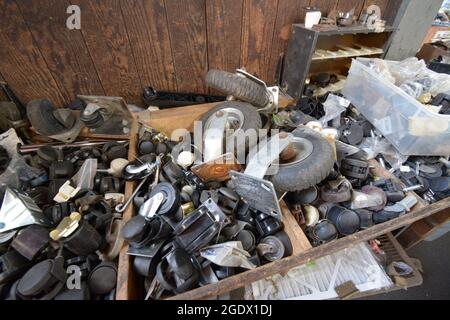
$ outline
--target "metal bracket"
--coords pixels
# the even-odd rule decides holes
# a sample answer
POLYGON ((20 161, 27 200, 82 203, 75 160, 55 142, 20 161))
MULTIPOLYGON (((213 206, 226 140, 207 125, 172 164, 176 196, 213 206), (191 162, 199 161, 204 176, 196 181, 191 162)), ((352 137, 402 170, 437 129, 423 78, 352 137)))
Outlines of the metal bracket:
POLYGON ((103 109, 109 114, 108 119, 105 119, 104 123, 97 128, 92 128, 89 130, 93 133, 103 135, 129 135, 131 128, 132 120, 132 116, 123 98, 117 97, 89 96, 79 95, 78 98, 85 102, 87 105, 92 104, 87 111, 88 113, 103 109))
POLYGON ((262 86, 266 89, 267 94, 269 98, 269 103, 265 106, 262 108, 258 109, 259 112, 276 113, 278 112, 279 104, 279 92, 280 90, 278 86, 271 87, 267 87, 266 83, 262 80, 242 69, 237 69, 236 74, 243 76, 253 81, 262 86))
POLYGON ((277 194, 273 185, 270 181, 263 179, 266 174, 268 169, 273 162, 279 158, 280 153, 288 147, 290 141, 293 137, 292 134, 278 134, 271 139, 267 144, 262 147, 258 153, 251 158, 244 173, 240 173, 232 170, 230 173, 236 191, 249 206, 257 210, 281 220, 281 211, 277 194))
POLYGON ((218 111, 209 118, 209 125, 204 131, 205 131, 203 152, 204 156, 204 162, 208 162, 216 159, 223 154, 223 144, 228 117, 228 113, 223 111, 218 111))
POLYGON ((294 138, 292 134, 282 133, 274 136, 264 146, 260 146, 259 150, 250 160, 244 173, 248 175, 262 179, 266 174, 269 167, 274 161, 279 159, 280 154, 287 148, 289 144, 294 138))
POLYGON ((415 196, 409 195, 411 196, 408 196, 402 200, 390 206, 386 206, 383 210, 385 211, 392 212, 397 212, 401 214, 403 212, 409 212, 413 206, 414 207, 417 203, 418 201, 415 196))
POLYGON ((203 163, 192 168, 192 171, 201 178, 204 182, 213 181, 224 181, 229 179, 229 174, 227 173, 231 170, 238 170, 241 168, 233 154, 229 153, 223 154, 223 146, 225 135, 225 131, 227 127, 228 116, 228 112, 222 110, 217 112, 210 117, 207 126, 204 131, 205 132, 203 150, 203 163))
POLYGON ((0 212, 0 232, 3 233, 26 226, 36 224, 45 226, 49 226, 50 223, 42 211, 31 198, 14 189, 7 187, 5 193, 4 200, 0 212))
POLYGON ((148 219, 152 218, 156 213, 160 207, 164 199, 164 195, 160 192, 155 195, 144 203, 141 207, 138 214, 148 219))

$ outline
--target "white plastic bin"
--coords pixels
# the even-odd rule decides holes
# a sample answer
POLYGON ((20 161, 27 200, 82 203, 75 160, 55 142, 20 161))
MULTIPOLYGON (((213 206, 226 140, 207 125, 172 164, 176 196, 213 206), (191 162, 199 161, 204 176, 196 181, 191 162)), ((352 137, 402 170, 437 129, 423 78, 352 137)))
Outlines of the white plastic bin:
POLYGON ((358 59, 353 61, 345 86, 342 92, 363 115, 394 145, 399 152, 405 155, 444 156, 450 156, 450 116, 437 114, 429 110, 395 85, 387 81, 367 66, 369 60, 358 59))

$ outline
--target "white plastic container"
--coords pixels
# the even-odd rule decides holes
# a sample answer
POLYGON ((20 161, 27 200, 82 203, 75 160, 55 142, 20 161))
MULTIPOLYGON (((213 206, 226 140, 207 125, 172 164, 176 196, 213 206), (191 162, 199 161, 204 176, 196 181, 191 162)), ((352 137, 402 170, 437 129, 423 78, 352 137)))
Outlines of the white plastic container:
POLYGON ((395 85, 389 82, 368 67, 368 59, 353 60, 346 83, 342 92, 352 103, 395 147, 402 155, 450 156, 450 116, 438 114, 429 110, 417 101, 395 85))

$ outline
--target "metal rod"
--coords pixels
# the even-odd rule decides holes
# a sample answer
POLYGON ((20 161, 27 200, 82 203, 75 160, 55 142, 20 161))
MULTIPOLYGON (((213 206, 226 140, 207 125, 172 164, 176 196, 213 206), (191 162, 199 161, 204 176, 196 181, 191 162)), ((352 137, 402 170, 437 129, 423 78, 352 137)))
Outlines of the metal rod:
POLYGON ((134 198, 146 182, 150 176, 149 174, 148 176, 143 179, 133 193, 127 200, 124 204, 118 204, 115 209, 117 213, 123 213, 131 203, 132 202, 134 198))
POLYGON ((410 192, 418 190, 424 187, 422 186, 424 185, 415 185, 413 186, 407 187, 402 190, 404 192, 410 192))
MULTIPOLYGON (((79 141, 81 142, 76 142, 69 144, 56 143, 52 144, 44 144, 22 145, 18 145, 17 149, 18 149, 19 154, 23 154, 22 155, 35 152, 41 147, 44 146, 50 146, 58 149, 71 148, 91 147, 103 145, 111 141, 79 141)), ((129 142, 124 140, 122 141, 116 141, 119 143, 125 143, 129 142)))

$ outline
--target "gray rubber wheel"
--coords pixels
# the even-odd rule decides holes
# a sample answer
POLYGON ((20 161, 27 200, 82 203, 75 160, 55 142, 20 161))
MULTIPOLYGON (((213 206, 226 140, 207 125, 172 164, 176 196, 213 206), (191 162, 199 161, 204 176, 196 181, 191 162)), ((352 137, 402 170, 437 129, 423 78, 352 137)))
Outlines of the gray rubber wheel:
POLYGON ((291 192, 304 190, 318 184, 328 176, 334 165, 334 155, 332 146, 327 140, 318 133, 308 128, 300 128, 293 131, 295 145, 295 138, 300 138, 298 141, 300 147, 296 147, 298 156, 286 163, 280 163, 278 171, 271 179, 276 190, 283 192, 291 192))
MULTIPOLYGON (((235 134, 226 137, 227 141, 231 139, 235 139, 235 149, 239 150, 243 143, 242 139, 236 139, 237 132, 242 131, 244 132, 250 129, 256 130, 258 135, 258 129, 262 129, 262 122, 261 117, 257 110, 250 104, 244 102, 234 101, 227 101, 216 106, 203 115, 202 120, 203 131, 207 128, 210 117, 219 111, 224 110, 228 112, 229 114, 227 129, 235 129, 235 134)), ((253 147, 254 143, 250 143, 249 139, 246 136, 245 143, 247 148, 253 147)))
POLYGON ((257 107, 265 107, 269 102, 269 97, 265 87, 245 77, 235 74, 219 70, 213 70, 208 71, 206 78, 206 82, 208 86, 234 97, 239 100, 247 102, 257 107))

